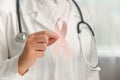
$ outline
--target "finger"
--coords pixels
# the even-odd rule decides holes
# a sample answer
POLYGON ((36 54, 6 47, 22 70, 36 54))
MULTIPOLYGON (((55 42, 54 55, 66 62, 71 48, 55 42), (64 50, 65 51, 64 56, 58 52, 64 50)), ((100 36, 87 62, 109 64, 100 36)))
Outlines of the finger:
POLYGON ((47 48, 47 44, 45 43, 34 43, 34 45, 32 45, 36 52, 37 51, 45 51, 47 48))
POLYGON ((56 42, 57 39, 51 38, 50 37, 48 44, 47 43, 48 46, 54 44, 52 43, 56 42))
POLYGON ((46 31, 46 34, 49 38, 48 46, 53 44, 55 42, 57 42, 55 41, 59 38, 58 34, 51 31, 46 31))
POLYGON ((46 35, 50 38, 56 38, 56 39, 60 37, 57 35, 57 33, 50 31, 46 30, 48 31, 42 31, 31 34, 31 36, 42 35, 46 35))
POLYGON ((48 46, 54 43, 59 37, 57 34, 51 31, 39 31, 41 32, 37 32, 30 35, 31 36, 35 37, 33 36, 43 35, 47 35, 48 39, 48 43, 47 41, 48 45, 48 46))
POLYGON ((58 39, 59 37, 57 33, 51 31, 47 31, 46 33, 49 38, 51 38, 58 39))
POLYGON ((36 53, 36 57, 44 57, 45 53, 45 51, 36 51, 35 55, 36 53))
POLYGON ((48 37, 45 35, 38 35, 33 37, 33 41, 37 43, 48 43, 48 37))

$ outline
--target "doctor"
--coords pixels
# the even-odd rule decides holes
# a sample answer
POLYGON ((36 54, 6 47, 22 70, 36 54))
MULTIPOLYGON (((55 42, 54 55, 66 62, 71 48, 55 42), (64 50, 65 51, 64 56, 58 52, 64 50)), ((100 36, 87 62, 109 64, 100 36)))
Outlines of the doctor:
MULTIPOLYGON (((19 1, 20 7, 20 16, 21 24, 23 32, 27 32, 29 34, 28 37, 24 43, 20 43, 16 42, 15 38, 16 36, 19 32, 18 22, 18 18, 16 12, 16 0, 1 0, 0 3, 0 80, 99 80, 99 76, 98 71, 90 70, 87 66, 83 58, 82 57, 82 49, 79 42, 78 35, 76 28, 77 24, 80 20, 80 17, 77 9, 72 1, 73 0, 21 0, 19 1)), ((84 18, 89 24, 90 22, 89 17, 85 9, 81 7, 83 12, 84 18)), ((93 57, 97 54, 88 56, 89 54, 85 56, 89 57, 93 56, 93 57)), ((93 62, 97 63, 97 58, 95 58, 93 62)), ((86 51, 89 51, 89 48, 86 48, 86 51)), ((85 34, 90 33, 88 30, 85 34)))

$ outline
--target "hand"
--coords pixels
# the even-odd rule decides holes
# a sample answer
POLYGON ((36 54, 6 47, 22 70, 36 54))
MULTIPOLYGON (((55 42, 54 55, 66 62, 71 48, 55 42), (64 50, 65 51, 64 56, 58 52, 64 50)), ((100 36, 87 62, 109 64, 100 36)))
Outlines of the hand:
POLYGON ((46 49, 47 49, 47 46, 51 45, 58 39, 58 35, 56 33, 49 31, 40 31, 42 32, 37 32, 30 35, 29 36, 27 40, 22 54, 20 55, 18 63, 18 73, 21 75, 25 74, 25 73, 35 62, 37 58, 41 58, 44 57, 46 49))

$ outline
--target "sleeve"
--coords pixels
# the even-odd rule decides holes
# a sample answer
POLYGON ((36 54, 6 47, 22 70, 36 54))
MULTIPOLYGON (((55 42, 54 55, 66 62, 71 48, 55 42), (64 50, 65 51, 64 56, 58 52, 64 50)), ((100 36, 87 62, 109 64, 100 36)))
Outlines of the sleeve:
POLYGON ((8 14, 7 13, 0 10, 0 80, 32 80, 32 76, 30 75, 30 71, 29 71, 23 76, 19 75, 18 72, 18 63, 19 55, 16 56, 12 58, 9 58, 9 52, 7 43, 7 39, 6 35, 7 31, 7 27, 8 23, 7 25, 8 14))

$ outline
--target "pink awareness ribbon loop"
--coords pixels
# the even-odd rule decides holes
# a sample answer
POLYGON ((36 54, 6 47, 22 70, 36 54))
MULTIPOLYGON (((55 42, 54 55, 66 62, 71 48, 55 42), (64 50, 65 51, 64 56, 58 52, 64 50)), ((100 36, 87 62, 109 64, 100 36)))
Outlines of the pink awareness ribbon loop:
POLYGON ((71 51, 67 42, 65 39, 67 31, 67 23, 63 20, 61 18, 59 19, 58 19, 57 23, 55 25, 55 29, 59 36, 59 38, 55 44, 54 48, 53 49, 55 55, 59 55, 57 54, 61 52, 60 51, 62 48, 65 54, 66 54, 67 58, 70 58, 71 56, 71 51), (63 22, 61 30, 59 28, 58 23, 61 19, 63 22))

